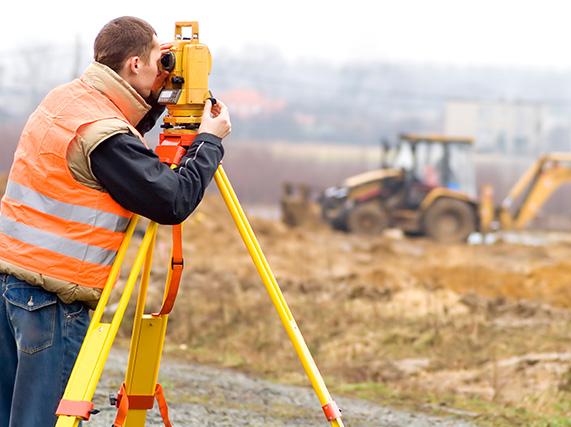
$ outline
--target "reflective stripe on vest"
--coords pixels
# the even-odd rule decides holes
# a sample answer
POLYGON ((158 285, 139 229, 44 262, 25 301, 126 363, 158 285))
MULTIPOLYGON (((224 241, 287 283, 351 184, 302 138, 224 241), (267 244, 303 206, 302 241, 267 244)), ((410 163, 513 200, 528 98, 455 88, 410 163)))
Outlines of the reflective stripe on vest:
POLYGON ((115 232, 124 232, 128 226, 129 218, 98 210, 59 201, 42 194, 30 188, 10 180, 8 183, 5 194, 9 198, 43 213, 58 217, 62 219, 103 228, 115 232))
MULTIPOLYGON (((124 114, 105 94, 81 80, 75 80, 51 91, 30 117, 21 135, 10 174, 8 189, 0 204, 0 260, 48 278, 93 288, 103 288, 132 214, 113 199, 110 194, 93 189, 78 182, 70 171, 67 156, 69 146, 77 140, 78 130, 83 126, 110 119, 120 120, 130 126, 124 114)), ((129 108, 131 100, 127 99, 124 107, 129 108)))
POLYGON ((19 241, 49 250, 56 253, 95 264, 106 265, 111 265, 115 258, 116 252, 62 237, 25 224, 20 223, 4 216, 0 216, 0 232, 19 241))

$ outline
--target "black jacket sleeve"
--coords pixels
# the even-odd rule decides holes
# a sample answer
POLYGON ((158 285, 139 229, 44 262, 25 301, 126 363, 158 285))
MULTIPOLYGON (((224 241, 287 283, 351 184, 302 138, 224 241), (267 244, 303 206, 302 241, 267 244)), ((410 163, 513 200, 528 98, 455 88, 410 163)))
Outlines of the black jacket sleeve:
POLYGON ((200 202, 208 185, 213 177, 224 153, 221 139, 211 134, 204 133, 197 135, 192 145, 175 170, 160 162, 158 156, 151 150, 146 148, 136 136, 128 133, 114 135, 97 146, 90 155, 91 166, 94 176, 109 193, 111 197, 126 209, 162 224, 178 224, 188 217, 200 202))
POLYGON ((141 120, 136 127, 137 131, 143 135, 149 131, 153 128, 160 117, 165 110, 165 106, 160 104, 154 103, 152 107, 141 120))

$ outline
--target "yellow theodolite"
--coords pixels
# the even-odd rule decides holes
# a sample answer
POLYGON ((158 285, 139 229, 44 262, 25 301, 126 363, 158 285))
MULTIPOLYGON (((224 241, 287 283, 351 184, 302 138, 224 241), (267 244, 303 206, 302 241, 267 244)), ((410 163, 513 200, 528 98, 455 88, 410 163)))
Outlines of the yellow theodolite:
POLYGON ((161 57, 161 67, 171 73, 159 98, 159 103, 167 105, 169 114, 164 120, 166 128, 174 127, 196 129, 200 123, 204 102, 210 95, 208 87, 208 78, 212 64, 211 54, 207 46, 198 42, 198 22, 177 22, 175 29, 175 40, 170 51, 161 57), (191 28, 191 33, 186 36, 183 32, 185 28, 191 28))
MULTIPOLYGON (((113 426, 141 427, 145 425, 147 410, 152 408, 156 399, 165 425, 171 426, 162 389, 157 380, 169 313, 173 306, 181 276, 183 265, 181 240, 182 236, 181 225, 173 226, 173 246, 161 311, 145 315, 144 310, 151 269, 154 245, 159 224, 151 222, 147 228, 111 322, 103 322, 102 317, 114 284, 119 274, 129 244, 138 220, 136 215, 130 223, 92 319, 57 412, 58 418, 57 427, 78 427, 80 420, 89 420, 90 416, 97 413, 92 402, 94 393, 129 301, 141 273, 141 278, 125 380, 117 396, 111 402, 119 408, 113 426)), ((208 77, 212 63, 208 46, 199 43, 198 22, 177 22, 175 26, 175 40, 170 52, 161 58, 162 67, 171 73, 158 101, 167 105, 168 115, 164 118, 163 129, 156 151, 162 161, 175 167, 196 136, 206 99, 212 98, 208 88, 208 77), (185 36, 183 31, 191 29, 190 36, 185 36)), ((322 406, 326 419, 335 427, 343 426, 340 410, 332 399, 280 289, 224 170, 220 165, 215 175, 215 181, 251 257, 322 406)))

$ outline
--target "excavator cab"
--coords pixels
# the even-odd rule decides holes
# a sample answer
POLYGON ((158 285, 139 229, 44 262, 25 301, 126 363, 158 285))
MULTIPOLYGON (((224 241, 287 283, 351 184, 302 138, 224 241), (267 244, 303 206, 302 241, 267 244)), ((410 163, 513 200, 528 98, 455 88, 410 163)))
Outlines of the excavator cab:
POLYGON ((474 142, 468 138, 457 138, 435 135, 422 135, 404 134, 400 137, 392 167, 396 169, 402 169, 405 177, 404 191, 406 195, 405 206, 410 209, 418 209, 428 193, 437 188, 444 188, 463 193, 475 198, 476 192, 475 172, 472 147, 474 142))

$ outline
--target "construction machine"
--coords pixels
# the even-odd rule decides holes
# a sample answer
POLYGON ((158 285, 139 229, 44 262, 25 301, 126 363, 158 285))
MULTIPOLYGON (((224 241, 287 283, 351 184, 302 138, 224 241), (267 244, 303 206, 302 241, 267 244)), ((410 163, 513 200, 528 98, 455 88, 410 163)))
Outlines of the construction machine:
POLYGON ((469 138, 438 135, 401 134, 395 147, 384 156, 384 167, 347 178, 342 186, 327 188, 319 200, 323 218, 335 228, 361 234, 376 234, 388 227, 395 227, 412 234, 425 234, 439 241, 463 241, 478 227, 478 207, 472 151, 473 140, 469 138))
MULTIPOLYGON (((399 228, 408 234, 424 235, 441 242, 464 242, 471 233, 524 228, 535 216, 542 205, 561 184, 571 180, 571 154, 547 154, 540 157, 524 174, 498 208, 494 206, 492 186, 483 186, 480 199, 477 194, 472 138, 440 135, 401 134, 395 147, 385 153, 383 167, 347 178, 341 186, 327 188, 318 199, 323 219, 336 229, 361 234, 377 234, 389 227, 399 228)), ((281 201, 285 219, 298 216, 289 211, 289 204, 299 209, 300 197, 285 196, 281 201)), ((303 204, 307 204, 307 191, 305 191, 303 204)))

